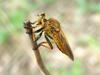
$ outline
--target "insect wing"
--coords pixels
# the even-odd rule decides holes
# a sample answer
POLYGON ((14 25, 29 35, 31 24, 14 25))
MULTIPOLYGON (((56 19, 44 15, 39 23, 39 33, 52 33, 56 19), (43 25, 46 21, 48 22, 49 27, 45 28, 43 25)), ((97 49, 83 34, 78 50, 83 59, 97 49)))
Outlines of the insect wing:
POLYGON ((55 32, 52 32, 53 36, 53 39, 57 46, 61 52, 67 55, 73 60, 74 60, 74 58, 70 47, 66 39, 62 30, 58 31, 60 32, 53 31, 55 32))

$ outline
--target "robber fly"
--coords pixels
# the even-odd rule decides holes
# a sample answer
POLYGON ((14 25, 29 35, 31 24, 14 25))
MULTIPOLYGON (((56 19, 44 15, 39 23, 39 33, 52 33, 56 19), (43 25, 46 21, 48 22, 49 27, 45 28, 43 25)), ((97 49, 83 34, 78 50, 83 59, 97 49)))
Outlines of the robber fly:
POLYGON ((40 33, 39 34, 36 39, 36 41, 40 38, 43 33, 44 33, 45 38, 51 49, 53 49, 53 47, 50 40, 51 38, 53 40, 61 52, 67 55, 73 60, 74 60, 74 56, 73 55, 70 47, 68 43, 62 30, 60 26, 60 24, 56 19, 52 18, 46 19, 45 13, 40 14, 38 15, 38 19, 33 23, 30 23, 34 25, 32 26, 36 26, 32 28, 34 28, 40 26, 42 27, 34 32, 36 33, 40 33))

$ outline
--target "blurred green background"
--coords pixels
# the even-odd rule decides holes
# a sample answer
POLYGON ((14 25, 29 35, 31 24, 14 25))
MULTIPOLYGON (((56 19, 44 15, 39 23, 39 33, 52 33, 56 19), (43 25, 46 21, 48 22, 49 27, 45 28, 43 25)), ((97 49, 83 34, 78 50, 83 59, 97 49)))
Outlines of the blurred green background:
POLYGON ((34 53, 31 48, 30 41, 23 27, 23 22, 26 20, 31 20, 37 16, 35 15, 42 12, 46 12, 48 18, 52 17, 58 20, 61 24, 61 26, 68 40, 73 52, 75 59, 73 62, 66 56, 61 53, 57 48, 55 44, 54 43, 54 48, 52 51, 46 48, 42 47, 40 51, 44 62, 51 75, 100 75, 100 0, 0 0, 0 75, 41 75, 41 74, 40 70, 39 70, 35 60, 34 53))

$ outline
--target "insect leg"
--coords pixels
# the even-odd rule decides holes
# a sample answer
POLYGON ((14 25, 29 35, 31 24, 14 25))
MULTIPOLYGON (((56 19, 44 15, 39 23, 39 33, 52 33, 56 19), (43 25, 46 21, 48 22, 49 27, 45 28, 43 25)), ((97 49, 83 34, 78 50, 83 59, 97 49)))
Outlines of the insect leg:
POLYGON ((41 46, 51 49, 51 48, 48 43, 49 42, 41 42, 38 46, 38 48, 41 46))
POLYGON ((45 33, 50 39, 53 39, 51 36, 45 33))
POLYGON ((44 27, 41 28, 33 32, 37 33, 40 32, 39 35, 36 37, 35 43, 39 39, 41 38, 43 32, 42 30, 44 27), (40 31, 41 31, 41 32, 40 31))
POLYGON ((51 48, 52 50, 53 48, 53 47, 47 35, 45 33, 45 38, 51 48))
POLYGON ((33 32, 37 33, 41 31, 43 31, 41 30, 45 28, 43 27, 33 32))
POLYGON ((39 39, 41 38, 43 31, 40 32, 40 33, 36 38, 35 42, 39 39))

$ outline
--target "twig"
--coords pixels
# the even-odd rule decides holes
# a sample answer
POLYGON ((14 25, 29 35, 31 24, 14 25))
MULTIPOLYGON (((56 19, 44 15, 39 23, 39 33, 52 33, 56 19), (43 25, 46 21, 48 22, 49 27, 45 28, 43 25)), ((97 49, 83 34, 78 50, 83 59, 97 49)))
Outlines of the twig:
POLYGON ((50 75, 48 71, 45 67, 40 54, 37 43, 35 40, 36 39, 35 34, 32 27, 30 22, 29 21, 25 23, 24 24, 24 28, 26 29, 26 33, 29 35, 33 49, 33 50, 35 54, 36 60, 38 64, 38 66, 39 66, 41 70, 44 75, 50 75))

